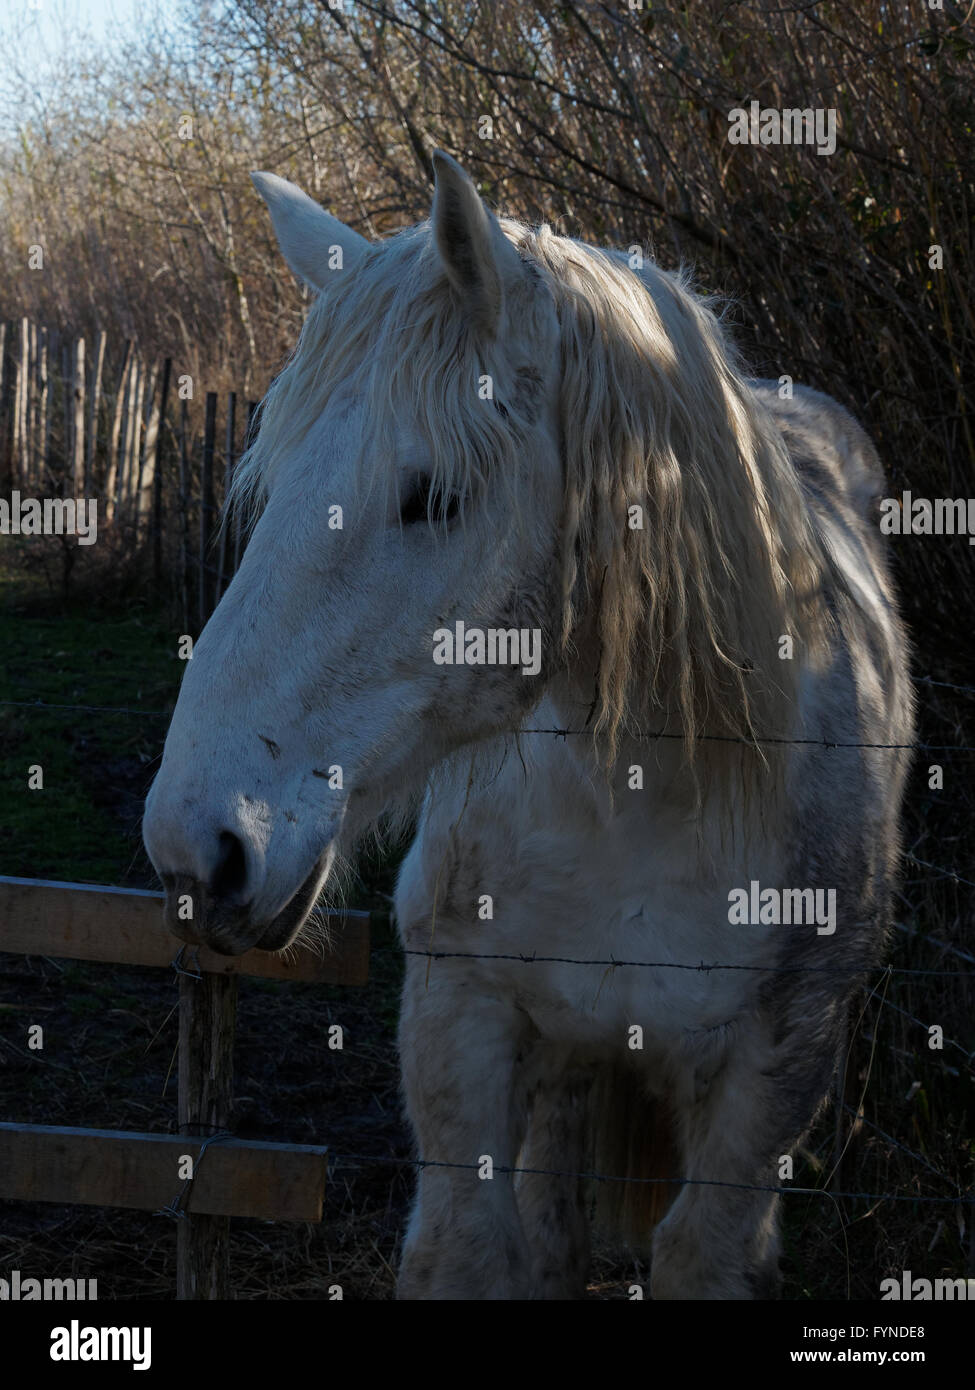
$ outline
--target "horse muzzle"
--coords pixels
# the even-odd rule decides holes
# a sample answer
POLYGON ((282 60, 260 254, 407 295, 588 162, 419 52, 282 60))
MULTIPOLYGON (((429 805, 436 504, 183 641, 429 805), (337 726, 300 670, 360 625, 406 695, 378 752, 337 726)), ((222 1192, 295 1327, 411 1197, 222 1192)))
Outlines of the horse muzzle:
POLYGON ((162 874, 165 893, 164 917, 169 932, 188 944, 207 947, 220 955, 235 956, 256 949, 272 952, 284 950, 292 942, 309 916, 328 871, 332 856, 327 852, 320 857, 312 871, 280 911, 269 919, 255 918, 252 903, 242 903, 214 893, 210 887, 186 875, 162 874))

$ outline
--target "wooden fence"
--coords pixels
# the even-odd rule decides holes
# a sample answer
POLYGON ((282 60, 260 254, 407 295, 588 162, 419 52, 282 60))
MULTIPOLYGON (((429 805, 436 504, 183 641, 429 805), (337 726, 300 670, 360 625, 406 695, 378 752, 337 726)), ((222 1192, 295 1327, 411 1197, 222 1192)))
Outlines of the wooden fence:
MULTIPOLYGON (((334 950, 325 957, 299 947, 290 959, 254 950, 240 957, 222 957, 200 947, 179 969, 178 1120, 181 1135, 0 1123, 0 1194, 3 1198, 171 1211, 177 1219, 177 1299, 230 1298, 229 1221, 233 1216, 292 1221, 321 1221, 327 1148, 236 1139, 224 1133, 231 1113, 237 977, 241 975, 354 985, 367 981, 369 945, 368 912, 328 913, 334 950), (192 1161, 192 1178, 180 1176, 188 1159, 192 1161)), ((182 945, 164 929, 160 893, 0 876, 0 952, 172 968, 182 945)))
POLYGON ((196 405, 201 395, 169 359, 151 360, 130 340, 113 347, 102 330, 91 342, 80 336, 65 336, 23 317, 12 322, 0 321, 0 477, 26 497, 56 496, 97 499, 99 531, 112 530, 117 550, 145 561, 157 588, 168 575, 174 576, 186 632, 201 629, 237 567, 244 541, 238 531, 231 536, 219 529, 220 512, 237 461, 256 428, 258 402, 249 399, 239 411, 236 392, 225 396, 223 436, 218 439, 218 393, 204 393, 202 423, 196 405))

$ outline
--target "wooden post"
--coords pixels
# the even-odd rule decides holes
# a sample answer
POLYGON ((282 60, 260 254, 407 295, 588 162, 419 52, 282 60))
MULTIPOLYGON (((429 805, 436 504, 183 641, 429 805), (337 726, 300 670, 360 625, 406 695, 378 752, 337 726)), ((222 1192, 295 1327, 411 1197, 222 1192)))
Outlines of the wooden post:
POLYGON ((223 516, 220 534, 217 587, 216 597, 219 601, 227 581, 226 569, 227 559, 227 530, 229 523, 229 516, 227 505, 231 485, 234 463, 235 426, 236 408, 236 392, 230 392, 228 399, 225 445, 224 487, 223 496, 223 516))
POLYGON ((73 415, 71 383, 72 361, 71 342, 66 338, 61 347, 62 410, 63 426, 61 481, 63 490, 65 480, 70 472, 72 455, 71 440, 71 432, 73 415))
POLYGON ((88 431, 85 488, 93 494, 96 490, 96 458, 99 410, 107 336, 106 330, 100 330, 96 336, 94 356, 91 366, 88 421, 88 431))
MULTIPOLYGON (((260 402, 251 400, 247 404, 247 422, 244 441, 244 453, 250 448, 256 439, 259 427, 259 416, 260 402)), ((237 516, 234 522, 234 573, 239 569, 242 546, 241 517, 237 516)))
POLYGON ((50 418, 49 345, 49 334, 47 328, 41 328, 38 350, 39 409, 36 447, 38 464, 37 471, 42 484, 46 481, 49 462, 50 418))
POLYGON ((154 363, 151 368, 147 366, 147 374, 144 398, 140 401, 141 441, 138 453, 138 463, 136 475, 134 514, 137 538, 144 519, 150 512, 157 426, 157 418, 154 410, 156 385, 159 373, 158 365, 154 363))
POLYGON ((153 573, 154 582, 157 589, 161 582, 162 564, 162 511, 163 489, 163 440, 166 423, 166 415, 172 364, 171 356, 164 359, 156 440, 153 485, 152 533, 153 573))
POLYGON ((46 353, 45 412, 43 450, 43 469, 42 476, 45 487, 51 487, 55 481, 52 469, 52 438, 55 411, 52 377, 55 372, 60 350, 60 336, 56 328, 47 329, 46 353))
MULTIPOLYGON (((205 1138, 228 1126, 232 1101, 234 1032, 237 991, 237 978, 203 974, 199 979, 182 974, 179 985, 179 1124, 184 1136, 205 1138)), ((230 1295, 229 1268, 229 1217, 192 1215, 178 1222, 177 1241, 177 1300, 227 1299, 230 1295)), ((196 1161, 200 1166, 208 1161, 204 1151, 196 1161)), ((192 1188, 186 1204, 192 1213, 192 1188)))
POLYGON ((39 453, 39 417, 40 379, 38 358, 39 338, 38 325, 30 320, 28 339, 28 400, 26 417, 27 429, 26 447, 28 463, 28 477, 32 492, 42 487, 39 453))
POLYGON ((199 596, 198 614, 200 632, 205 625, 210 613, 209 596, 211 586, 208 578, 207 569, 211 519, 214 507, 213 490, 213 471, 217 394, 208 392, 206 396, 204 436, 201 475, 200 503, 199 596))
POLYGON ((114 515, 119 461, 120 430, 125 406, 133 345, 131 340, 126 340, 118 384, 115 395, 110 436, 105 491, 106 510, 109 518, 114 515))
POLYGON ((31 340, 33 324, 25 317, 22 321, 21 352, 22 365, 21 382, 21 453, 20 466, 23 483, 28 490, 32 488, 31 457, 31 439, 30 435, 31 413, 34 390, 31 367, 31 340))
POLYGON ((5 458, 8 439, 7 424, 8 414, 9 372, 7 366, 7 349, 8 324, 6 320, 0 320, 0 462, 5 458))
POLYGON ((137 492, 142 426, 142 405, 146 383, 147 365, 141 357, 137 356, 134 361, 134 378, 129 400, 127 454, 124 482, 124 492, 121 506, 125 521, 135 523, 137 516, 137 492))
POLYGON ((22 317, 19 322, 18 345, 15 373, 13 431, 13 466, 14 480, 20 487, 28 482, 26 452, 26 419, 28 395, 29 327, 27 317, 22 317))
POLYGON ((85 419, 85 341, 82 336, 75 340, 73 347, 71 373, 72 416, 70 473, 72 482, 71 492, 76 496, 82 496, 84 491, 85 447, 84 433, 85 419))
POLYGON ((180 400, 179 452, 179 509, 181 556, 181 587, 183 634, 189 634, 189 519, 188 496, 188 408, 185 397, 180 400))

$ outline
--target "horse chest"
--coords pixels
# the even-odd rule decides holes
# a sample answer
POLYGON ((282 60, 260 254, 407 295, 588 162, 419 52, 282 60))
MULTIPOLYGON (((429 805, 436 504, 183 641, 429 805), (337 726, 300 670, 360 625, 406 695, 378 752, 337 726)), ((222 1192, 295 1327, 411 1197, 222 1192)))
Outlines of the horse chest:
POLYGON ((697 1034, 724 1027, 747 1010, 757 977, 739 969, 704 969, 700 966, 763 964, 774 948, 768 929, 736 929, 728 921, 728 884, 734 882, 732 866, 702 882, 695 872, 696 846, 688 828, 621 820, 603 826, 574 824, 553 801, 545 810, 520 804, 509 818, 498 817, 496 803, 469 807, 463 835, 456 837, 448 854, 438 815, 424 823, 400 881, 397 904, 405 943, 414 949, 470 954, 463 967, 469 985, 503 993, 525 1011, 544 1038, 609 1048, 669 1050, 697 1034), (438 900, 430 942, 432 900, 438 900))

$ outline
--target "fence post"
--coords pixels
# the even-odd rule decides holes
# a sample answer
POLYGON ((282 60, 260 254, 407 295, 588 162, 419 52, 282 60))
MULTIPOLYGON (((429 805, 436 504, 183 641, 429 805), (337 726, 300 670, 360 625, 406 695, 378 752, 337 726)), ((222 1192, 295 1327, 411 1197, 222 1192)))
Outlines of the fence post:
POLYGON ((55 474, 52 468, 52 440, 55 434, 55 381, 60 351, 60 334, 56 328, 47 328, 46 378, 45 391, 45 418, 42 456, 43 460, 43 468, 42 477, 46 486, 53 486, 55 482, 55 474))
POLYGON ((186 399, 182 396, 180 404, 179 449, 179 503, 181 550, 181 587, 183 634, 189 634, 189 518, 188 493, 189 479, 188 454, 188 408, 186 399))
POLYGON ((137 457, 134 514, 134 542, 138 543, 144 518, 148 527, 151 511, 154 463, 158 423, 154 407, 156 386, 159 375, 159 368, 156 362, 150 366, 147 361, 144 377, 145 394, 140 396, 140 422, 141 434, 137 457))
POLYGON ((40 376, 38 359, 39 339, 38 326, 32 319, 29 324, 29 352, 27 422, 27 451, 29 479, 33 491, 43 488, 42 471, 40 465, 38 441, 39 423, 40 376))
POLYGON ((153 539, 153 576, 157 592, 161 582, 162 560, 162 508, 163 482, 162 478, 163 444, 172 362, 171 356, 164 359, 155 454, 155 468, 153 480, 153 504, 152 517, 153 539))
POLYGON ((38 473, 42 486, 47 483, 51 423, 49 358, 50 354, 49 333, 47 328, 41 328, 39 338, 38 359, 39 401, 38 428, 36 447, 38 463, 38 473))
POLYGON ((129 399, 125 470, 123 481, 123 491, 119 505, 121 518, 124 524, 132 523, 134 535, 137 527, 138 507, 138 496, 137 492, 142 431, 142 408, 148 365, 142 357, 137 354, 133 366, 133 377, 129 399))
POLYGON ((0 458, 4 463, 9 464, 8 447, 8 409, 7 405, 9 386, 9 373, 7 367, 7 352, 8 322, 0 319, 0 458))
MULTIPOLYGON (((247 404, 247 421, 244 442, 244 453, 250 448, 255 440, 259 426, 259 416, 260 402, 249 400, 247 404)), ((234 521, 234 551, 233 564, 235 573, 239 569, 242 545, 242 519, 239 514, 234 521)))
POLYGON ((198 604, 199 630, 203 630, 209 615, 208 597, 210 589, 207 572, 207 555, 210 537, 210 522, 214 506, 213 489, 213 472, 217 394, 209 391, 206 395, 204 436, 201 474, 200 513, 199 584, 198 604))
POLYGON ((105 490, 106 509, 110 519, 114 517, 118 485, 120 432, 127 398, 128 382, 133 346, 132 340, 125 340, 122 363, 114 400, 109 445, 105 490))
POLYGON ((106 330, 99 330, 96 336, 94 355, 91 367, 86 472, 85 486, 88 491, 92 492, 96 491, 96 457, 98 426, 98 420, 107 336, 106 330))
POLYGON ((75 496, 83 495, 85 482, 84 476, 85 462, 85 390, 86 386, 85 365, 85 341, 83 337, 78 337, 73 344, 71 372, 72 416, 70 473, 72 481, 72 491, 75 496))
POLYGON ((65 337, 61 344, 60 356, 62 392, 62 429, 61 477, 66 478, 70 472, 72 459, 71 442, 71 431, 73 415, 71 386, 72 360, 71 342, 69 337, 65 337))
POLYGON ((13 430, 14 477, 19 486, 29 485, 29 463, 27 451, 27 409, 29 397, 29 324, 26 317, 21 317, 18 328, 18 352, 16 367, 13 430))
POLYGON ((228 398, 225 444, 224 491, 223 500, 223 523, 221 524, 216 597, 219 602, 226 583, 227 546, 227 530, 229 523, 229 516, 227 510, 227 503, 231 485, 234 463, 236 404, 236 392, 230 392, 228 398))
MULTIPOLYGON (((232 1101, 234 1032, 237 991, 237 977, 200 972, 201 979, 184 973, 179 976, 179 1124, 182 1133, 203 1140, 228 1126, 232 1101)), ((181 1300, 225 1299, 230 1296, 229 1265, 230 1218, 191 1214, 178 1222, 177 1245, 177 1298, 181 1300)), ((192 1187, 187 1205, 192 1213, 192 1187)), ((204 1153, 197 1162, 205 1164, 208 1156, 204 1153)))

